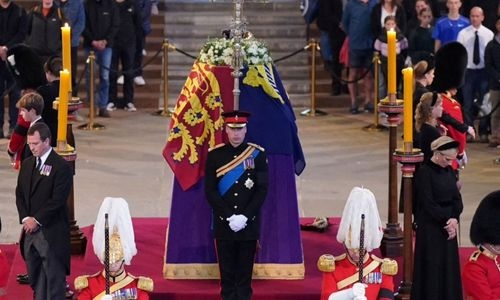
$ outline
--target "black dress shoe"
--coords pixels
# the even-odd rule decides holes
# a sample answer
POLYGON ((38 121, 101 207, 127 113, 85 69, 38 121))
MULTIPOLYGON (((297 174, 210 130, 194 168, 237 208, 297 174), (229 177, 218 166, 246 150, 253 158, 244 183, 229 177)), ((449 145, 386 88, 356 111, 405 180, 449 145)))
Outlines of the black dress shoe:
POLYGON ((18 274, 17 278, 16 279, 19 284, 30 284, 29 277, 27 274, 18 274))

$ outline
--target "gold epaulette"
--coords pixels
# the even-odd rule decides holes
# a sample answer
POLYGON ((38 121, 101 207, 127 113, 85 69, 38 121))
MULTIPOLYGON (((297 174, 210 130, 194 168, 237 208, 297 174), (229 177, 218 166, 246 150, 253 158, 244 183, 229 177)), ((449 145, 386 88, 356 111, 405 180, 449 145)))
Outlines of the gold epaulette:
POLYGON ((141 276, 137 277, 129 273, 128 272, 128 276, 134 279, 136 279, 138 280, 137 284, 137 288, 143 290, 147 292, 152 292, 154 288, 154 283, 152 279, 153 278, 141 276))
POLYGON ((481 255, 481 251, 479 250, 474 251, 471 255, 470 254, 469 261, 477 261, 478 257, 481 255))
POLYGON ((339 261, 340 260, 345 259, 346 255, 345 253, 341 255, 336 257, 330 254, 324 254, 320 256, 317 262, 317 266, 320 271, 323 272, 331 272, 335 271, 335 261, 339 261))
POLYGON ((82 275, 84 276, 79 276, 75 278, 74 282, 74 286, 77 291, 79 291, 84 289, 88 287, 88 275, 82 275))
POLYGON ((138 281, 138 288, 147 292, 152 292, 154 288, 154 283, 153 279, 149 277, 139 276, 138 281))
POLYGON ((261 146, 254 143, 247 143, 247 144, 256 148, 263 152, 266 150, 261 146))
POLYGON ((98 272, 92 275, 82 275, 75 278, 74 283, 75 289, 78 291, 88 287, 88 278, 91 277, 95 277, 100 275, 101 273, 101 271, 98 272))
POLYGON ((215 146, 208 149, 209 152, 220 147, 224 146, 226 144, 222 143, 219 143, 221 144, 215 145, 215 146))
POLYGON ((393 276, 397 274, 398 272, 398 266, 397 261, 387 258, 382 259, 372 254, 371 255, 372 259, 381 263, 381 273, 387 275, 393 276))

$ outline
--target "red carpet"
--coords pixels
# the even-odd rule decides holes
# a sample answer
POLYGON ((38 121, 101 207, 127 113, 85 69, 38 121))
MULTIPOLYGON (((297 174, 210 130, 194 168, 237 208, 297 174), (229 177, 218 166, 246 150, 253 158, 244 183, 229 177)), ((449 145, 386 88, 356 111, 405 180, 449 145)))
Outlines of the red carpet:
MULTIPOLYGON (((167 280, 162 277, 164 254, 165 235, 168 219, 162 218, 133 218, 138 253, 132 261, 132 265, 127 268, 134 275, 150 276, 154 281, 155 287, 150 299, 192 300, 202 296, 204 300, 214 300, 218 299, 219 288, 217 280, 167 280)), ((321 281, 321 274, 316 267, 317 258, 322 254, 329 253, 337 255, 342 252, 342 247, 336 241, 336 234, 339 218, 330 218, 331 227, 324 233, 302 231, 302 236, 306 274, 304 280, 253 280, 254 300, 276 300, 280 299, 295 300, 319 300, 321 281)), ((32 294, 29 286, 18 285, 15 279, 16 274, 25 272, 25 266, 19 252, 11 245, 0 245, 0 249, 6 254, 10 269, 6 290, 8 295, 0 299, 30 299, 32 294)), ((71 276, 67 280, 72 284, 75 276, 85 274, 92 274, 103 268, 94 255, 91 243, 92 239, 92 226, 81 229, 89 240, 86 256, 72 256, 71 276)), ((466 261, 474 248, 462 248, 460 252, 462 261, 466 261)), ((402 265, 395 280, 396 287, 401 279, 402 265)), ((300 220, 304 223, 313 221, 309 218, 300 220)), ((4 270, 0 270, 1 274, 4 270)))

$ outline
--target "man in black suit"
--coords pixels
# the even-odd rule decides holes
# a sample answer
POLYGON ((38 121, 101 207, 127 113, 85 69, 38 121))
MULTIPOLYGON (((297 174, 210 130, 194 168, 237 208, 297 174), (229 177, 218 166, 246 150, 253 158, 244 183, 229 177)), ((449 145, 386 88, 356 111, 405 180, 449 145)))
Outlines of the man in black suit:
POLYGON ((205 176, 205 192, 209 203, 213 210, 213 231, 216 241, 216 245, 221 278, 221 295, 223 300, 249 300, 252 296, 251 280, 256 249, 260 233, 260 220, 259 215, 260 209, 266 197, 268 185, 268 166, 264 149, 257 145, 250 143, 244 143, 247 130, 246 126, 249 113, 240 111, 223 113, 229 143, 218 145, 209 151, 206 163, 205 176))
POLYGON ((27 138, 28 144, 33 155, 23 161, 19 174, 16 190, 16 203, 20 220, 22 224, 21 245, 21 252, 25 260, 35 300, 50 299, 65 299, 66 282, 65 277, 70 271, 70 239, 67 200, 72 184, 73 176, 70 164, 55 152, 50 145, 51 137, 50 130, 46 124, 37 122, 28 129, 27 138))

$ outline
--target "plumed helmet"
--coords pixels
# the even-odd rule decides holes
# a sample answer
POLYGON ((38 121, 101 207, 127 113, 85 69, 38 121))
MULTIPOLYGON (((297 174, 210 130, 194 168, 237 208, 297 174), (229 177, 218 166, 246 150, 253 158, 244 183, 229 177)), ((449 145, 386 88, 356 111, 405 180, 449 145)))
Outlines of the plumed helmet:
POLYGON ((368 189, 358 187, 354 187, 351 191, 343 211, 337 235, 337 239, 340 243, 344 243, 348 249, 356 249, 360 248, 360 233, 362 214, 365 216, 364 247, 368 252, 380 247, 380 243, 383 236, 382 223, 379 214, 374 194, 368 189))
POLYGON ((444 45, 438 50, 435 56, 435 65, 434 78, 432 86, 435 92, 444 92, 452 88, 457 88, 457 89, 463 85, 465 73, 467 65, 467 52, 464 46, 457 42, 452 42, 444 45))
POLYGON ((470 238, 473 244, 477 245, 483 243, 487 243, 496 245, 500 245, 500 189, 487 195, 480 203, 472 219, 470 231, 470 238))
POLYGON ((46 79, 42 59, 36 54, 32 48, 24 44, 17 44, 8 50, 7 55, 7 59, 8 65, 13 74, 17 84, 20 89, 35 89, 42 85, 46 84, 46 79))
POLYGON ((109 259, 110 263, 117 262, 123 260, 126 265, 130 265, 131 260, 137 253, 133 228, 132 221, 127 202, 122 198, 118 198, 106 197, 102 203, 94 226, 93 241, 94 253, 104 265, 105 257, 105 214, 108 214, 109 238, 109 259))

